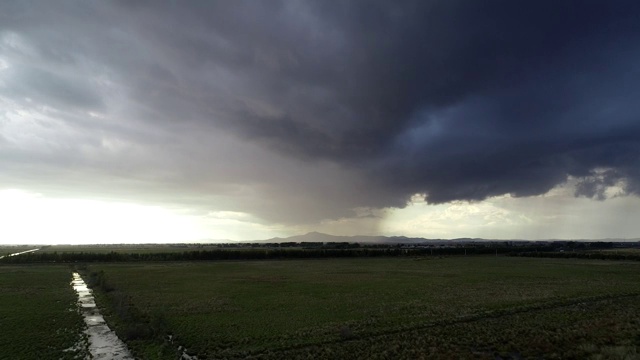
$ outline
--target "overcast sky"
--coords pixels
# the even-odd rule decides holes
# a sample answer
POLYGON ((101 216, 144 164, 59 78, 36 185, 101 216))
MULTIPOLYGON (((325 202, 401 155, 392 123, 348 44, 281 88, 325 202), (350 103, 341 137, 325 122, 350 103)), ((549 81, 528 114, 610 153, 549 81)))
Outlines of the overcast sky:
POLYGON ((0 242, 53 242, 192 241, 200 239, 258 239, 316 230, 339 234, 375 234, 435 237, 546 238, 640 237, 640 200, 640 4, 636 1, 513 1, 509 0, 329 1, 44 1, 9 0, 0 2, 0 216, 0 242))

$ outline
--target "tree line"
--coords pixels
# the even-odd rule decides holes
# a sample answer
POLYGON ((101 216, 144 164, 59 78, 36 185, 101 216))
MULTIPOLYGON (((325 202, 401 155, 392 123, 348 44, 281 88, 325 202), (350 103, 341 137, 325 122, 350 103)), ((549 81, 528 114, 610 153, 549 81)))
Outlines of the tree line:
MULTIPOLYGON (((378 257, 423 256, 479 255, 484 254, 497 254, 504 255, 513 254, 513 248, 508 246, 470 246, 468 247, 427 247, 413 248, 391 247, 384 248, 370 247, 359 247, 327 249, 323 248, 251 249, 224 249, 202 250, 175 252, 71 252, 37 252, 0 259, 0 263, 70 263, 93 262, 129 262, 152 261, 203 261, 226 260, 260 260, 283 259, 335 258, 378 257)), ((554 247, 548 246, 536 246, 535 251, 551 251, 554 247)), ((534 250, 534 248, 520 247, 520 250, 534 250)))
POLYGON ((558 258, 572 258, 585 259, 608 260, 619 260, 640 261, 640 253, 636 254, 632 253, 598 252, 579 252, 567 251, 561 252, 557 251, 547 252, 532 252, 518 252, 511 254, 512 256, 531 257, 558 258))

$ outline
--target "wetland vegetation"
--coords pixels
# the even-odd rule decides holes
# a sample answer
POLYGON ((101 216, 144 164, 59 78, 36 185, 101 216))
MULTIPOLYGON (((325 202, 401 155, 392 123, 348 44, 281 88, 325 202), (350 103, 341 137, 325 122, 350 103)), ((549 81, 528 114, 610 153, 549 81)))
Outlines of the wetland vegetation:
POLYGON ((134 351, 144 358, 173 358, 175 352, 166 335, 200 358, 456 358, 460 357, 597 358, 613 354, 634 355, 640 338, 640 264, 631 262, 609 262, 597 260, 517 258, 513 257, 463 256, 443 258, 378 258, 216 262, 193 263, 95 264, 88 266, 107 310, 105 314, 134 351))
POLYGON ((5 265, 0 267, 0 359, 40 360, 45 359, 71 359, 84 356, 83 337, 84 322, 77 309, 77 297, 70 285, 72 270, 66 265, 25 265, 17 266, 5 265))
MULTIPOLYGON (((623 260, 614 250, 590 252, 615 257, 616 261, 603 260, 599 257, 580 259, 570 253, 546 252, 535 256, 563 256, 558 258, 482 255, 418 255, 426 249, 380 248, 364 257, 361 249, 351 247, 333 251, 344 251, 343 257, 329 257, 325 249, 216 249, 240 256, 234 261, 156 261, 77 262, 57 265, 37 265, 48 254, 62 254, 48 249, 4 259, 0 263, 0 327, 16 329, 2 338, 1 354, 18 354, 20 359, 83 357, 87 351, 85 329, 74 292, 70 285, 72 271, 79 271, 92 288, 105 319, 138 359, 175 359, 183 354, 197 355, 198 359, 257 359, 486 358, 636 358, 640 337, 640 262, 623 260), (251 261, 240 257, 269 252, 290 256, 259 258, 251 261), (35 260, 35 264, 12 264, 17 260, 35 260), (307 256, 320 253, 326 257, 307 256)), ((204 251, 176 253, 172 247, 131 251, 105 249, 95 254, 131 257, 166 254, 202 255, 204 251)), ((445 251, 455 254, 473 251, 453 248, 445 251)), ((210 249, 203 254, 220 254, 210 249)), ((61 252, 78 255, 84 252, 61 252)))

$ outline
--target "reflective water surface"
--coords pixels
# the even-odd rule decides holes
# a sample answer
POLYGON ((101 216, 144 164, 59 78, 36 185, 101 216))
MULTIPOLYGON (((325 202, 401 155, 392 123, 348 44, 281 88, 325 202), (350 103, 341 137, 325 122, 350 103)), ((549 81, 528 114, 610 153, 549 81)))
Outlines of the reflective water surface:
POLYGON ((81 309, 87 328, 85 331, 89 338, 89 351, 93 359, 133 360, 134 358, 131 354, 126 346, 107 325, 103 317, 96 306, 92 292, 78 273, 73 273, 73 279, 71 284, 78 295, 78 303, 81 309))
MULTIPOLYGON (((11 254, 7 255, 6 256, 7 257, 15 256, 27 253, 34 252, 39 250, 39 248, 35 249, 33 249, 21 252, 11 254)), ((0 255, 0 259, 4 258, 5 256, 1 256, 0 255)))

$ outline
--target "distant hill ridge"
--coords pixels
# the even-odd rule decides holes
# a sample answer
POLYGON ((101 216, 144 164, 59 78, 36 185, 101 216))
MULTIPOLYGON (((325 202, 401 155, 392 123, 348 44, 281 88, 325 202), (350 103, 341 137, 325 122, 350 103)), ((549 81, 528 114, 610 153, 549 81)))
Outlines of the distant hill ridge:
POLYGON ((366 236, 362 235, 352 236, 344 236, 332 235, 313 231, 303 235, 297 235, 285 238, 277 237, 271 239, 246 241, 247 242, 275 243, 292 242, 300 243, 311 242, 324 242, 375 243, 383 243, 387 244, 392 243, 400 243, 404 244, 421 243, 437 241, 447 241, 449 240, 437 239, 413 238, 402 236, 366 236))
POLYGON ((534 240, 512 239, 494 239, 472 238, 438 239, 430 239, 418 237, 394 236, 366 236, 362 235, 352 236, 345 236, 333 235, 314 231, 301 235, 297 235, 283 238, 278 237, 262 240, 255 240, 239 241, 242 242, 268 243, 276 243, 293 242, 297 243, 314 242, 347 242, 352 243, 391 244, 395 243, 400 244, 411 244, 447 242, 451 243, 478 242, 531 241, 539 241, 543 242, 550 241, 580 241, 591 242, 595 241, 614 242, 631 242, 640 241, 640 238, 630 239, 556 239, 534 240))

